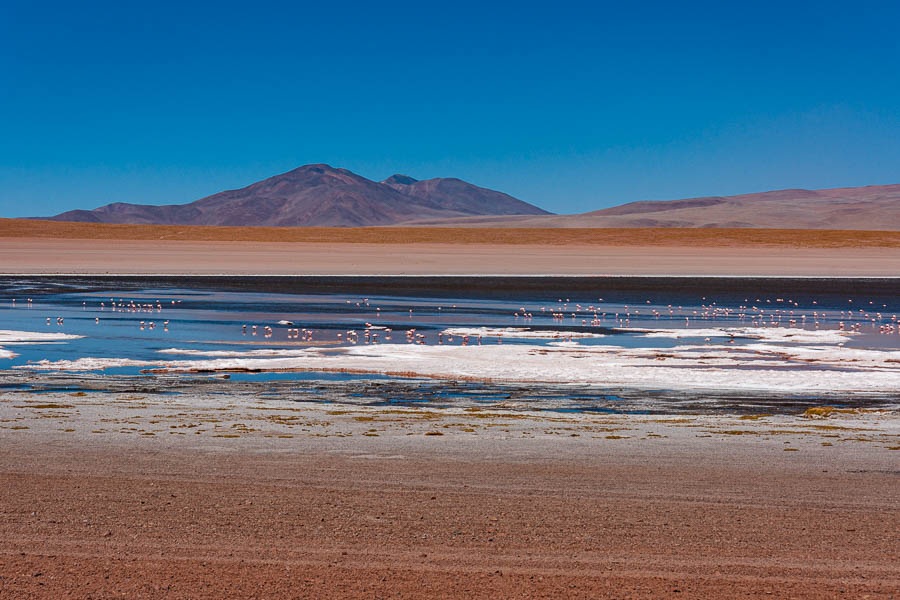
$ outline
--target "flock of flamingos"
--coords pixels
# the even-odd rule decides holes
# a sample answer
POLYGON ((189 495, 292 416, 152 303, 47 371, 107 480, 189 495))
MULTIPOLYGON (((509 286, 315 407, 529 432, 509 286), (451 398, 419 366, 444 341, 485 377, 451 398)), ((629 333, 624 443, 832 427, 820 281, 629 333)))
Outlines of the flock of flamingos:
MULTIPOLYGON (((792 299, 745 299, 746 303, 732 307, 721 306, 703 297, 698 307, 652 305, 649 299, 644 306, 605 304, 601 297, 595 303, 583 304, 560 298, 554 306, 541 306, 531 309, 521 306, 509 313, 506 318, 509 336, 515 337, 515 332, 538 321, 566 327, 567 331, 558 332, 558 337, 565 338, 572 330, 602 327, 629 328, 633 321, 667 321, 688 328, 694 325, 725 324, 749 327, 781 327, 811 329, 832 325, 837 329, 861 333, 865 331, 885 335, 900 334, 900 324, 896 314, 888 314, 886 305, 868 301, 859 309, 850 298, 845 310, 821 309, 815 300, 805 309, 792 299)), ((296 326, 292 321, 283 320, 270 324, 241 324, 241 334, 271 339, 276 336, 309 344, 318 335, 314 329, 296 326)), ((384 312, 380 306, 371 307, 368 297, 355 302, 355 306, 372 317, 374 321, 401 318, 413 319, 415 311, 442 317, 453 312, 457 305, 443 306, 392 307, 384 312)), ((161 314, 165 309, 180 309, 181 300, 147 302, 111 298, 98 303, 99 311, 140 315, 161 314)), ((356 327, 338 332, 334 341, 347 344, 392 342, 393 328, 366 321, 356 327)), ((405 342, 413 344, 425 344, 429 342, 428 334, 410 326, 405 333, 405 342)), ((483 335, 459 335, 456 342, 463 345, 486 342, 483 335)), ((141 331, 153 331, 158 323, 145 317, 134 322, 141 331)), ((438 331, 431 339, 438 344, 454 343, 454 335, 438 331)), ((170 319, 161 320, 163 332, 169 332, 170 319)), ((356 312, 340 315, 362 321, 356 312)), ((64 326, 64 316, 55 317, 55 325, 64 326)), ((503 331, 495 333, 497 343, 502 343, 503 331)), ((26 298, 26 306, 33 307, 33 298, 26 298)), ((51 326, 54 318, 46 317, 46 325, 51 326)), ((99 325, 102 319, 98 316, 93 320, 99 325)), ((86 301, 81 304, 84 310, 88 309, 86 301)))

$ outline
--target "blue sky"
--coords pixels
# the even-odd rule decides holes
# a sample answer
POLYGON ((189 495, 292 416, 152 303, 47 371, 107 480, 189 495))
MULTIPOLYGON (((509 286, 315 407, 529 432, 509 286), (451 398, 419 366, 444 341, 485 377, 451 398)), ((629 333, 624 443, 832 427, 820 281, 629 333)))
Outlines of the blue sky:
POLYGON ((426 3, 315 3, 219 2, 206 4, 103 2, 63 3, 8 0, 0 7, 0 216, 50 215, 73 208, 92 208, 114 201, 162 204, 187 202, 309 163, 326 162, 377 180, 398 172, 421 178, 453 176, 502 191, 556 212, 582 212, 629 201, 743 193, 792 187, 813 188, 900 183, 900 47, 896 35, 900 2, 856 2, 426 3))

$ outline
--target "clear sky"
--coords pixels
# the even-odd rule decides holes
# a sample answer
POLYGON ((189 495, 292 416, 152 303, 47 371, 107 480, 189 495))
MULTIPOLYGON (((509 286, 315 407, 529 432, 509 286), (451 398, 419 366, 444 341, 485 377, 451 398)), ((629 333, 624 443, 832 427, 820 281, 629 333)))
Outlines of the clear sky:
POLYGON ((48 215, 74 208, 93 208, 114 201, 161 204, 187 202, 313 162, 330 163, 379 181, 397 171, 420 179, 451 175, 505 192, 555 212, 582 212, 629 201, 743 193, 793 187, 815 188, 900 183, 900 2, 506 2, 209 2, 45 2, 6 0, 0 8, 0 216, 48 215))

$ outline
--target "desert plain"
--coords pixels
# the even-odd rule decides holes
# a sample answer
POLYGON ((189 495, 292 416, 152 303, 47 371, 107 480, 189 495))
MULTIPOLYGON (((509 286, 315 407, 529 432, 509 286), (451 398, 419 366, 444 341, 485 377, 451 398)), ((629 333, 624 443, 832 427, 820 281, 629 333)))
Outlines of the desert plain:
POLYGON ((763 229, 513 229, 397 227, 335 228, 209 227, 95 224, 0 219, 0 273, 52 273, 267 274, 423 275, 427 274, 576 275, 689 275, 890 277, 900 272, 900 231, 767 230, 763 229))
MULTIPOLYGON (((514 597, 653 598, 897 598, 900 594, 900 419, 892 411, 819 407, 790 414, 686 415, 598 415, 494 410, 378 408, 291 402, 249 394, 173 396, 157 391, 94 389, 76 392, 0 391, 0 598, 331 598, 514 597)), ((466 274, 896 276, 900 271, 900 233, 751 230, 444 230, 412 229, 276 230, 95 225, 1 221, 0 271, 7 273, 466 274)))

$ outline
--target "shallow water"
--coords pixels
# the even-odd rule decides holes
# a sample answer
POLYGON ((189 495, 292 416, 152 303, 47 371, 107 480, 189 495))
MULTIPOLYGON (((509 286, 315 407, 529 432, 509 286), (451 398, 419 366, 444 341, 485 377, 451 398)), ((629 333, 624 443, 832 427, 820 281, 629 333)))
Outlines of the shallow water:
MULTIPOLYGON (((153 361, 195 358, 191 353, 228 352, 237 355, 258 350, 296 350, 306 348, 341 348, 371 344, 471 345, 524 344, 541 347, 571 340, 581 345, 664 350, 680 346, 729 344, 735 348, 756 344, 758 339, 709 330, 735 327, 761 329, 772 333, 833 332, 855 330, 840 343, 846 348, 900 351, 900 334, 896 316, 900 311, 900 280, 840 280, 689 278, 341 278, 143 277, 121 278, 84 277, 0 278, 0 330, 64 333, 82 338, 41 344, 0 343, 18 356, 0 360, 0 370, 8 370, 42 361, 69 361, 88 357, 153 361), (680 337, 648 335, 645 330, 677 331, 680 337), (454 327, 474 330, 468 336, 445 333, 454 327)), ((231 374, 235 381, 253 382, 368 381, 404 381, 403 377, 346 373, 262 372, 231 374)), ((618 396, 592 390, 587 394, 543 402, 567 410, 615 410, 618 396)), ((438 406, 467 400, 465 391, 442 391, 439 381, 419 396, 438 406)), ((109 376, 142 376, 142 367, 110 367, 101 372, 109 376)), ((503 391, 472 392, 484 402, 502 401, 503 391)), ((384 403, 413 401, 408 393, 382 399, 384 403)))

